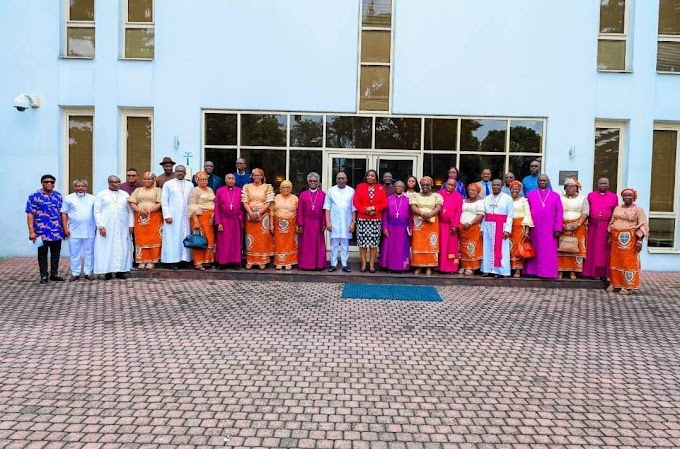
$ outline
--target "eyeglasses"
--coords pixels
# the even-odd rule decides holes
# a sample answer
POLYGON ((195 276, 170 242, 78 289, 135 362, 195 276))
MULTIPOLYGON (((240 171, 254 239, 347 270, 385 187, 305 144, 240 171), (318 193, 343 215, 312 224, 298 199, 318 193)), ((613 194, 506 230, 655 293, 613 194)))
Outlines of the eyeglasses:
POLYGON ((110 182, 115 184, 116 183, 121 183, 121 181, 119 180, 113 180, 115 181, 110 181, 110 182))
POLYGON ((421 183, 421 186, 424 187, 428 186, 428 187, 432 185, 428 183, 421 183))
POLYGON ((55 181, 53 180, 49 181, 51 180, 43 180, 42 182, 46 184, 55 184, 55 181))
POLYGON ((136 177, 139 175, 135 174, 128 174, 125 176, 130 177, 136 177))
POLYGON ((208 178, 198 178, 198 181, 208 181, 208 178))

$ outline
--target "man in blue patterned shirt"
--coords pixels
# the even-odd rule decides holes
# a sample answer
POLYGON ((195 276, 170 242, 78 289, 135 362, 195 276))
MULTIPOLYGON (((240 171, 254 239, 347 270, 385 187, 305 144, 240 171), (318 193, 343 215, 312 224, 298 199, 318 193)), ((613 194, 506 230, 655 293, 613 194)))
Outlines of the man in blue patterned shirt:
POLYGON ((48 280, 56 281, 64 281, 64 278, 58 275, 59 261, 61 246, 64 235, 60 214, 63 200, 61 194, 54 189, 56 179, 53 175, 46 174, 41 177, 42 188, 29 196, 26 207, 27 219, 30 240, 35 243, 38 239, 42 239, 42 244, 38 249, 38 261, 40 273, 40 284, 46 284, 48 280), (47 258, 48 250, 50 254, 50 271, 48 276, 47 258))

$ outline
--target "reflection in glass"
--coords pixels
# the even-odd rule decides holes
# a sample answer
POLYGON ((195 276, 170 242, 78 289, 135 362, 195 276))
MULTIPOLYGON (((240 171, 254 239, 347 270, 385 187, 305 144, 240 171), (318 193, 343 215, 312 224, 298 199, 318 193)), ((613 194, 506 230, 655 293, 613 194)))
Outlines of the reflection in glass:
POLYGON ((264 170, 267 183, 272 184, 277 191, 279 186, 286 176, 286 150, 256 149, 242 149, 239 156, 244 158, 248 161, 249 169, 260 168, 264 170))
POLYGON ((389 107, 389 84, 390 68, 385 66, 361 66, 360 87, 360 110, 365 111, 388 111, 389 107))
POLYGON ((370 149, 372 144, 372 118, 359 116, 340 116, 326 115, 326 146, 330 148, 359 148, 370 149))
POLYGON ((468 183, 480 180, 481 169, 490 168, 492 173, 492 179, 502 179, 503 175, 505 172, 505 156, 473 155, 460 155, 460 172, 464 174, 466 178, 465 182, 468 183))
MULTIPOLYGON (((289 179, 293 184, 293 192, 297 194, 303 190, 307 185, 306 177, 311 172, 316 172, 323 178, 322 167, 323 152, 312 150, 291 150, 289 163, 290 171, 289 179)), ((319 186, 322 186, 320 178, 319 186)))
POLYGON ((625 1, 626 0, 600 0, 600 33, 616 33, 620 34, 624 33, 625 1))
POLYGON ((390 172, 393 177, 393 182, 400 180, 405 182, 407 178, 415 173, 414 161, 410 159, 392 159, 380 158, 378 161, 377 169, 380 180, 385 172, 390 172))
POLYGON ((69 21, 94 21, 94 0, 69 0, 69 21))
POLYGON ((657 64, 657 71, 662 72, 680 72, 680 42, 666 42, 658 41, 657 64))
POLYGON ((287 119, 286 115, 260 114, 241 114, 241 145, 248 146, 273 146, 286 147, 286 139, 287 119))
POLYGON ((651 194, 650 211, 657 212, 674 212, 674 203, 677 143, 678 135, 677 131, 665 130, 655 130, 653 136, 653 146, 651 180, 651 194))
POLYGON ((237 157, 237 150, 235 149, 214 148, 206 147, 205 150, 205 161, 212 161, 215 166, 214 173, 223 180, 227 173, 233 173, 236 171, 235 164, 237 157))
POLYGON ((380 63, 390 63, 391 39, 391 31, 362 31, 361 54, 361 62, 365 63, 369 62, 380 63))
POLYGON ((617 178, 618 174, 620 139, 620 128, 595 128, 594 165, 592 191, 597 190, 599 178, 605 177, 609 179, 611 191, 618 192, 617 178))
POLYGON ((144 59, 154 59, 154 47, 155 43, 154 38, 154 28, 126 28, 125 33, 125 58, 144 59))
POLYGON ((472 119, 463 119, 461 122, 461 140, 460 147, 461 151, 503 152, 505 151, 506 120, 472 119))
POLYGON ((67 27, 67 56, 78 57, 94 57, 95 53, 95 28, 87 28, 67 27))
POLYGON ((290 145, 293 147, 321 147, 323 142, 323 116, 319 115, 291 115, 290 145))
MULTIPOLYGON (((448 171, 450 167, 457 167, 456 154, 424 153, 423 168, 422 173, 433 178, 436 187, 438 190, 448 177, 448 171)), ((465 183, 466 179, 465 173, 459 171, 457 179, 465 183)))
POLYGON ((677 0, 660 0, 659 5, 659 17, 658 34, 665 35, 680 35, 680 2, 677 0))
POLYGON ((424 150, 447 150, 456 151, 457 135, 458 119, 429 119, 425 118, 425 133, 424 150))
POLYGON ((421 120, 418 118, 404 118, 382 117, 377 117, 375 127, 376 136, 375 141, 375 149, 402 149, 407 150, 416 149, 420 149, 421 120))
POLYGON ((154 21, 153 14, 153 0, 128 0, 128 22, 137 23, 150 23, 154 21))
POLYGON ((205 116, 205 145, 237 145, 237 114, 206 113, 205 116))
POLYGON ((335 180, 337 173, 341 171, 347 174, 348 180, 348 185, 354 188, 359 184, 363 182, 367 169, 367 161, 365 157, 361 158, 333 158, 331 162, 332 166, 332 175, 333 177, 332 184, 335 185, 335 180))
POLYGON ((127 166, 136 168, 139 174, 146 172, 151 170, 151 152, 152 130, 152 122, 150 117, 127 117, 127 166))
POLYGON ((648 247, 661 248, 675 248, 675 240, 674 236, 675 230, 675 219, 667 218, 649 218, 649 231, 648 247))
MULTIPOLYGON (((508 172, 512 172, 515 176, 516 180, 522 181, 522 179, 530 174, 529 166, 531 162, 535 160, 540 159, 535 156, 518 156, 510 155, 509 158, 508 168, 508 172)), ((554 181, 550 184, 555 185, 557 184, 554 181)), ((503 177, 499 178, 503 180, 503 177)))
POLYGON ((509 152, 517 152, 540 153, 542 149, 543 122, 538 120, 511 120, 510 125, 510 135, 509 152))
POLYGON ((391 27, 392 4, 391 0, 362 0, 362 25, 365 27, 376 27, 387 28, 391 27))
POLYGON ((80 179, 87 179, 88 185, 92 186, 93 176, 93 116, 89 115, 76 116, 72 115, 68 118, 69 175, 69 180, 80 179))
POLYGON ((626 40, 606 40, 600 39, 598 42, 598 70, 624 70, 625 66, 626 40))

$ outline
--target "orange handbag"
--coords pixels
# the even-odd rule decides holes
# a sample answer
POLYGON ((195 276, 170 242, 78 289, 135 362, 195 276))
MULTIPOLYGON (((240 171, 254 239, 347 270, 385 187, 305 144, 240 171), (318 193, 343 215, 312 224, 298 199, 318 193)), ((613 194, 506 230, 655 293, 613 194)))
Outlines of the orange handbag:
POLYGON ((520 258, 527 259, 534 258, 536 254, 535 249, 531 243, 523 239, 518 246, 516 250, 516 255, 520 258))

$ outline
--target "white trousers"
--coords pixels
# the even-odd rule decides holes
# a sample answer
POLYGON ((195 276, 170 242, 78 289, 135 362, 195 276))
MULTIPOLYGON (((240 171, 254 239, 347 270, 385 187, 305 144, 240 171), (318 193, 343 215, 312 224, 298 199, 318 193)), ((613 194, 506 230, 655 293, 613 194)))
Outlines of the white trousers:
POLYGON ((68 241, 69 246, 71 271, 74 276, 79 276, 81 273, 81 259, 84 259, 84 275, 93 275, 93 260, 94 246, 95 238, 69 238, 68 241))
POLYGON ((330 266, 334 267, 337 265, 338 253, 339 249, 341 253, 341 266, 346 267, 348 263, 349 253, 349 239, 339 238, 330 238, 331 249, 330 262, 330 266))

